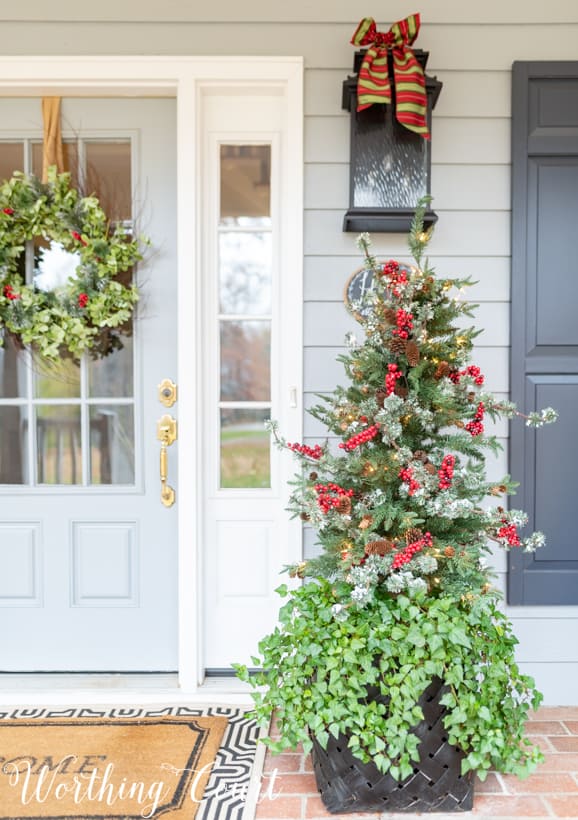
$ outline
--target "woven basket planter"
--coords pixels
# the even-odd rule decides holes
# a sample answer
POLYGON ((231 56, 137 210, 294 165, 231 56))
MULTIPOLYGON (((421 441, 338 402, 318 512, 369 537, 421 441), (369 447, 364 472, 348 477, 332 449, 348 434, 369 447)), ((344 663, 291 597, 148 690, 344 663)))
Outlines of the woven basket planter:
MULTIPOLYGON (((330 813, 368 812, 458 812, 471 810, 473 803, 473 774, 460 775, 463 752, 449 744, 442 720, 447 709, 440 704, 440 699, 447 690, 440 679, 435 679, 418 700, 425 717, 413 730, 421 741, 419 748, 420 759, 415 765, 413 774, 399 783, 388 774, 382 774, 372 762, 364 764, 350 752, 346 736, 331 737, 325 750, 313 739, 312 759, 318 788, 324 804, 330 813)), ((386 698, 380 695, 375 699, 387 702, 386 698)))

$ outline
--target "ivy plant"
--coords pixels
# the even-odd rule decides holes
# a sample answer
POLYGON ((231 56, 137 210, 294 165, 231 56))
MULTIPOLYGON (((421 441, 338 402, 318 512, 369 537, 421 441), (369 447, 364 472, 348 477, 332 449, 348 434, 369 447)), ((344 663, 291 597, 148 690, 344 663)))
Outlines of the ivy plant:
POLYGON ((312 735, 325 748, 330 736, 346 735, 352 752, 363 761, 372 760, 379 770, 401 780, 410 775, 417 760, 419 740, 411 729, 424 717, 417 700, 435 676, 442 679, 449 687, 441 702, 446 708, 444 722, 450 743, 464 750, 463 773, 474 769, 483 780, 490 768, 524 777, 542 760, 541 752, 523 734, 529 709, 537 708, 542 698, 531 677, 521 674, 514 658, 515 639, 509 622, 490 594, 469 602, 446 595, 436 597, 419 592, 411 596, 380 591, 368 605, 359 608, 345 603, 352 590, 322 580, 308 583, 290 593, 284 585, 277 592, 289 598, 280 611, 279 626, 259 643, 260 656, 251 660, 261 671, 251 674, 246 666, 236 665, 238 676, 254 688, 255 716, 265 729, 275 715, 281 737, 264 741, 275 753, 294 748, 301 742, 306 752, 312 748, 312 735), (368 688, 376 687, 387 699, 387 706, 368 696, 368 688))

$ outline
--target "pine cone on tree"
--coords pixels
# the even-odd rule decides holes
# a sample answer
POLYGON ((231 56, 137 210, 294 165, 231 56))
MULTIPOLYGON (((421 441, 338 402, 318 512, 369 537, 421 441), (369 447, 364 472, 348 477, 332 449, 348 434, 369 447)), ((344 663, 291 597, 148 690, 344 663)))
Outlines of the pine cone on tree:
POLYGON ((416 367, 420 360, 420 352, 419 348, 417 344, 414 340, 408 340, 405 345, 405 353, 408 363, 412 367, 416 367))
POLYGON ((399 396, 401 398, 405 399, 408 395, 409 392, 407 387, 406 387, 398 383, 397 382, 395 386, 394 391, 395 395, 399 396))
POLYGON ((377 389, 375 393, 375 397, 378 407, 383 408, 385 400, 388 394, 386 389, 383 387, 377 389))
POLYGON ((349 514, 351 511, 351 499, 347 496, 341 496, 338 500, 335 506, 335 510, 339 513, 345 515, 349 514))
POLYGON ((395 325, 397 321, 397 311, 393 308, 386 308, 383 312, 383 316, 385 321, 390 325, 395 325))
POLYGON ((393 542, 386 539, 381 539, 369 542, 365 546, 365 555, 378 555, 383 556, 392 552, 395 548, 393 542))
POLYGON ((307 566, 307 562, 303 561, 291 567, 289 571, 289 578, 298 578, 303 579, 305 576, 305 570, 307 566))
POLYGON ((444 377, 448 376, 451 371, 451 367, 447 361, 441 361, 438 365, 434 374, 434 379, 439 380, 444 377))
POLYGON ((435 474, 438 470, 436 468, 430 460, 427 453, 422 450, 416 450, 413 454, 414 459, 421 462, 424 466, 425 470, 431 475, 435 474))
POLYGON ((423 532, 418 528, 409 528, 405 534, 405 539, 408 544, 418 541, 423 538, 423 532))
POLYGON ((405 340, 398 337, 394 337, 389 344, 389 349, 393 355, 400 355, 405 353, 406 348, 406 344, 405 340))

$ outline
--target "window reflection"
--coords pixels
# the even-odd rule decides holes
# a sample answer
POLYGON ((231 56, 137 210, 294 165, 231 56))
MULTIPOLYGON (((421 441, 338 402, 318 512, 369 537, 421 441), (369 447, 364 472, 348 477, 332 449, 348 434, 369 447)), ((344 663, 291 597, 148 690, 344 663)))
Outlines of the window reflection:
POLYGON ((82 484, 82 478, 80 407, 76 405, 42 405, 37 408, 36 427, 37 449, 37 480, 39 484, 82 484))
POLYGON ((90 467, 92 484, 134 484, 134 423, 132 406, 118 405, 90 407, 90 467))
POLYGON ((15 170, 24 171, 24 147, 22 143, 0 142, 0 183, 11 178, 15 170))
POLYGON ((222 321, 220 337, 221 345, 221 401, 268 401, 270 397, 270 321, 222 321))
POLYGON ((230 314, 268 314, 271 310, 272 267, 272 238, 270 233, 238 232, 227 232, 220 233, 219 240, 219 296, 221 313, 230 314))
POLYGON ((27 408, 23 406, 2 406, 0 410, 0 429, 2 433, 0 440, 0 484, 7 484, 20 485, 28 482, 27 418, 27 408))
POLYGON ((34 238, 34 284, 36 288, 45 292, 55 290, 67 284, 68 280, 74 276, 81 259, 79 253, 67 251, 59 242, 42 238, 34 238))
POLYGON ((220 145, 220 221, 222 225, 244 224, 263 225, 270 224, 271 145, 220 145))
POLYGON ((13 336, 5 330, 1 340, 0 353, 0 398, 25 398, 27 387, 26 376, 26 369, 23 357, 19 355, 20 351, 13 336))
POLYGON ((220 484, 221 488, 263 488, 270 487, 270 435, 264 426, 264 420, 270 417, 270 409, 221 409, 221 446, 220 467, 221 477, 220 484))
POLYGON ((80 362, 69 357, 64 357, 54 362, 36 357, 33 364, 34 374, 34 395, 39 398, 47 399, 56 398, 75 398, 80 396, 80 362))
MULTIPOLYGON (((123 335, 119 338, 123 346, 103 358, 91 359, 87 362, 88 369, 89 395, 96 398, 115 397, 131 397, 133 393, 133 340, 132 335, 123 335)), ((131 334, 131 328, 127 325, 127 333, 131 334)))
POLYGON ((88 194, 93 194, 97 196, 103 209, 112 222, 130 221, 132 214, 131 157, 131 146, 129 141, 111 142, 103 141, 97 142, 87 141, 85 145, 86 161, 86 189, 88 194))

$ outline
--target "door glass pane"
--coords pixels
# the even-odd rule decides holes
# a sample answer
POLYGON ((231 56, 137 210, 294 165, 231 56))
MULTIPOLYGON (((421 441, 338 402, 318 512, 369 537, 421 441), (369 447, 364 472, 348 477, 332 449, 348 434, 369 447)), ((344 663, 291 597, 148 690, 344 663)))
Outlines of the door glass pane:
POLYGON ((120 142, 85 142, 86 166, 86 192, 97 196, 103 209, 111 221, 129 221, 132 216, 131 158, 130 141, 120 142))
POLYGON ((82 480, 80 408, 78 405, 43 405, 36 408, 37 464, 37 480, 39 484, 80 484, 82 480))
POLYGON ((222 401, 268 401, 270 397, 270 351, 271 321, 222 321, 220 329, 221 359, 221 386, 220 397, 222 401))
POLYGON ((134 430, 133 407, 129 405, 104 405, 90 407, 90 471, 92 484, 134 484, 134 430))
POLYGON ((220 225, 270 225, 270 189, 271 167, 271 145, 220 145, 220 225))
POLYGON ((88 360, 89 396, 98 398, 113 397, 131 397, 133 393, 133 338, 129 335, 121 335, 120 340, 122 347, 102 358, 88 360))
POLYGON ((269 314, 271 310, 272 260, 272 233, 226 231, 219 234, 219 290, 220 312, 226 314, 269 314))
MULTIPOLYGON (((63 143, 63 149, 64 171, 71 173, 71 182, 74 188, 78 188, 78 150, 76 141, 65 140, 63 143)), ((39 178, 42 178, 43 164, 43 147, 41 142, 34 142, 31 147, 32 149, 32 173, 39 178)))
POLYGON ((24 148, 23 143, 18 143, 0 142, 0 183, 12 177, 15 170, 23 171, 24 167, 24 148))
POLYGON ((264 426, 264 421, 271 416, 270 409, 221 409, 220 471, 221 477, 220 484, 221 488, 263 488, 270 487, 270 435, 264 426))
POLYGON ((80 396, 80 363, 68 357, 64 357, 54 363, 36 356, 33 363, 34 371, 35 397, 44 399, 59 398, 75 398, 80 396))
POLYGON ((3 345, 0 348, 0 398, 13 398, 26 397, 27 393, 27 368, 26 361, 22 353, 16 345, 12 336, 5 331, 1 340, 3 345))
POLYGON ((0 406, 0 428, 2 435, 0 439, 0 484, 23 484, 28 483, 28 462, 27 429, 28 425, 27 410, 26 406, 0 406))

